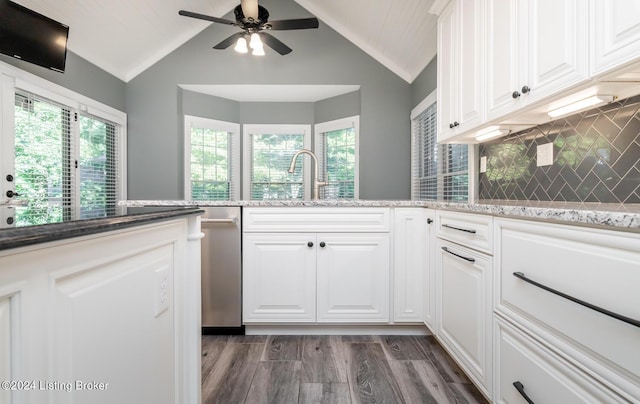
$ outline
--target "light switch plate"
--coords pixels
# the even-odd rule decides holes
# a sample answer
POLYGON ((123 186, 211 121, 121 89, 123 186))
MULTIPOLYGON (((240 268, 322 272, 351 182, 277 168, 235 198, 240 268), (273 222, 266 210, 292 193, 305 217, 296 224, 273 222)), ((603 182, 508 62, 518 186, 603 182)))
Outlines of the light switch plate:
POLYGON ((171 285, 169 277, 170 273, 169 268, 164 267, 155 271, 155 291, 154 295, 155 305, 155 317, 158 317, 160 314, 169 309, 171 302, 171 285))
POLYGON ((480 173, 485 173, 487 169, 487 158, 486 156, 482 156, 480 159, 480 173))
POLYGON ((538 167, 552 165, 553 163, 553 144, 552 142, 540 145, 537 146, 537 159, 536 157, 538 167))

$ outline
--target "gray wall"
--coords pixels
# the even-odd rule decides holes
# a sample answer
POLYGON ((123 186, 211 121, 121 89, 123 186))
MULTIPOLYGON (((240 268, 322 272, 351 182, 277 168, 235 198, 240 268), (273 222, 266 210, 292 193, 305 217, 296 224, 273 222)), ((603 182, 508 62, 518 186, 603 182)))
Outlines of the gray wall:
POLYGON ((437 55, 429 63, 412 83, 411 86, 411 109, 415 108, 420 102, 436 89, 437 83, 437 55))
MULTIPOLYGON (((320 29, 272 33, 294 50, 288 56, 280 56, 268 49, 265 57, 238 54, 230 48, 222 52, 211 47, 237 30, 231 27, 214 24, 129 82, 126 87, 126 98, 129 127, 128 132, 128 174, 129 197, 133 199, 165 199, 182 198, 183 135, 181 112, 187 103, 178 84, 333 84, 360 85, 360 146, 360 194, 363 199, 408 199, 410 195, 410 131, 411 89, 409 84, 380 64, 321 22, 320 29)), ((292 0, 264 0, 261 4, 267 8, 274 19, 303 18, 311 15, 292 0)))
POLYGON ((359 91, 355 91, 350 93, 345 94, 319 101, 315 103, 315 123, 320 123, 353 116, 360 115, 360 107, 361 95, 359 91))
POLYGON ((66 64, 64 73, 57 72, 23 61, 4 55, 0 55, 0 60, 14 66, 83 95, 122 111, 126 110, 125 93, 125 83, 119 79, 94 65, 84 59, 69 51, 67 54, 66 64))

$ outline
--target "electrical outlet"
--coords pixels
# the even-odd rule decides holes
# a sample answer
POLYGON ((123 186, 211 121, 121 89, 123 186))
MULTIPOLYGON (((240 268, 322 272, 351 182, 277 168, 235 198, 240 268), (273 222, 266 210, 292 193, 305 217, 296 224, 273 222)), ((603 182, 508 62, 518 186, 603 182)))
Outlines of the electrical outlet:
POLYGON ((486 156, 482 156, 480 159, 480 173, 485 173, 487 169, 487 158, 486 156))
POLYGON ((162 313, 168 309, 170 304, 171 298, 171 286, 169 277, 170 273, 169 269, 166 267, 160 269, 155 272, 155 317, 157 317, 162 313))
POLYGON ((538 167, 552 165, 553 163, 553 143, 545 143, 547 144, 537 145, 537 156, 536 158, 538 167))

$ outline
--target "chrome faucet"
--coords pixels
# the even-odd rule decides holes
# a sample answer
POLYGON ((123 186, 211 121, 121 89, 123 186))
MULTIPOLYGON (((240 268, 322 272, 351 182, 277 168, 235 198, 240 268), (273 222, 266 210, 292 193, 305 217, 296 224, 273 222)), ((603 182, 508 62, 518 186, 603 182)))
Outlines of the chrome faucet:
POLYGON ((328 185, 328 182, 322 181, 319 180, 318 167, 318 161, 316 155, 311 151, 307 149, 301 149, 297 152, 296 152, 292 158, 290 166, 288 170, 289 173, 294 173, 296 164, 297 157, 301 154, 306 154, 310 155, 313 160, 314 164, 314 183, 313 194, 312 198, 315 200, 319 199, 319 187, 328 185))

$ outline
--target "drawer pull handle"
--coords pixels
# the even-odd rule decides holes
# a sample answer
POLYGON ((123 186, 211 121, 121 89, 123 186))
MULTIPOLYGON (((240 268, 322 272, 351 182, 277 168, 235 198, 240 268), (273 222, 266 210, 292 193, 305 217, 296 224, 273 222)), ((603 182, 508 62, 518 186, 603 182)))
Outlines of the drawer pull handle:
POLYGON ((469 262, 474 263, 476 259, 472 258, 466 257, 458 254, 451 251, 446 247, 441 247, 444 251, 459 258, 463 259, 469 262))
POLYGON ((467 229, 455 227, 447 224, 442 224, 442 227, 469 233, 475 234, 476 232, 476 230, 471 229, 467 229))
POLYGON ((535 404, 528 396, 525 392, 524 389, 524 387, 522 383, 518 381, 517 381, 513 383, 513 385, 518 391, 521 395, 527 402, 529 404, 535 404))
POLYGON ((528 278, 521 272, 514 272, 513 275, 518 278, 526 282, 538 287, 542 289, 588 308, 616 319, 635 326, 640 328, 640 321, 618 314, 597 306, 571 296, 541 284, 528 278))

